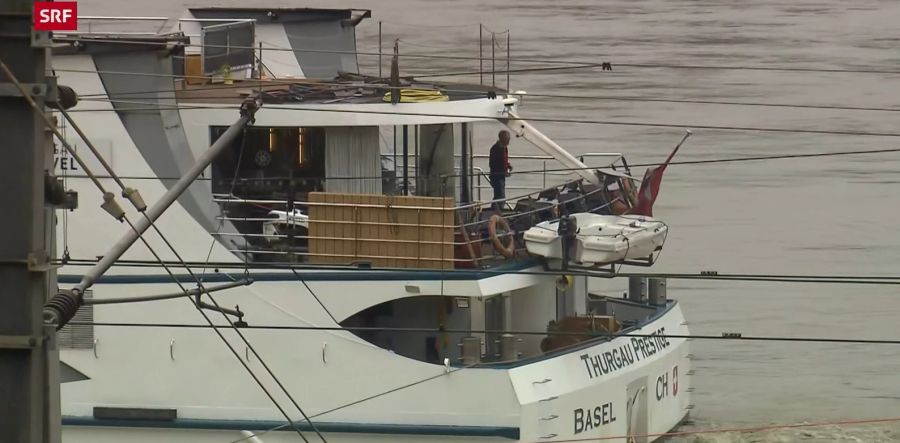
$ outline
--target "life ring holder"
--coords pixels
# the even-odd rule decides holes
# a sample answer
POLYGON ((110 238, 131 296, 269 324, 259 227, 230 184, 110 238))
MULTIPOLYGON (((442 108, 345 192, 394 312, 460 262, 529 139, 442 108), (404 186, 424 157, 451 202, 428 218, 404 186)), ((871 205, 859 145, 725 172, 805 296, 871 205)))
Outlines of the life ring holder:
POLYGON ((498 223, 501 229, 506 232, 512 232, 508 223, 505 219, 496 214, 491 216, 488 222, 488 230, 493 247, 502 255, 508 258, 512 258, 515 253, 515 242, 512 235, 508 235, 508 244, 504 245, 497 232, 498 223))
POLYGON ((556 286, 559 291, 564 291, 572 287, 573 279, 573 275, 561 275, 556 281, 556 286))

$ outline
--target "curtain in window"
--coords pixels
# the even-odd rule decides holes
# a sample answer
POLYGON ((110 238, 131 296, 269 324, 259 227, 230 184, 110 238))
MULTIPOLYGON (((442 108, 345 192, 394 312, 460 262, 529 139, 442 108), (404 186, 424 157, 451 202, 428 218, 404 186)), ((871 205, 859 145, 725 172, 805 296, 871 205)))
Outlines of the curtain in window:
POLYGON ((378 126, 370 127, 332 127, 326 128, 325 159, 326 182, 325 186, 326 192, 365 194, 382 194, 382 189, 379 132, 378 126))

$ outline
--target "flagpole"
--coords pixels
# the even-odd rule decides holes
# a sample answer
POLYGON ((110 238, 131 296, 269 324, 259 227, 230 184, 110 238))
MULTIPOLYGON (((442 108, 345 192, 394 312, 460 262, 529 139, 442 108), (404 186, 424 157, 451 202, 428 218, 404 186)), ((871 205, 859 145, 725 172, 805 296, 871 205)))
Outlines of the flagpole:
POLYGON ((687 129, 685 134, 681 140, 670 154, 666 160, 662 165, 666 166, 670 163, 674 156, 687 139, 692 135, 692 131, 689 129, 687 129))
POLYGON ((652 208, 658 195, 661 184, 662 176, 665 170, 681 147, 692 134, 692 130, 688 129, 683 137, 673 150, 662 164, 654 168, 647 168, 638 193, 638 202, 630 212, 631 214, 642 215, 652 217, 652 208))

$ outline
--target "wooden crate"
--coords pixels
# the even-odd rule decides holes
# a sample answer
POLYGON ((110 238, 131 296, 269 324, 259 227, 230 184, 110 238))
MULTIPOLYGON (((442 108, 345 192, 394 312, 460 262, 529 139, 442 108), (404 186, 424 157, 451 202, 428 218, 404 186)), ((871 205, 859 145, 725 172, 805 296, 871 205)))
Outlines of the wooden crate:
POLYGON ((200 85, 208 83, 208 78, 203 75, 202 68, 202 60, 200 54, 190 54, 185 56, 184 61, 185 83, 189 85, 200 85))
POLYGON ((371 262, 373 266, 382 267, 446 269, 454 268, 454 214, 452 198, 370 195, 330 193, 310 193, 309 248, 310 262, 320 264, 348 264, 354 262, 371 262))

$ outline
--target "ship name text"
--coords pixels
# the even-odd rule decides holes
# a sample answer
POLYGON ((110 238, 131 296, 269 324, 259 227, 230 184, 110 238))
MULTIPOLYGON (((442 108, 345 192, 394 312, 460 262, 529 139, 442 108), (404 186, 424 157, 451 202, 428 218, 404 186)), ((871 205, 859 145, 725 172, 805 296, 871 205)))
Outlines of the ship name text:
POLYGON ((583 362, 588 375, 591 379, 620 370, 644 359, 649 358, 671 345, 665 334, 665 327, 662 327, 647 336, 641 337, 631 337, 629 342, 615 348, 592 355, 588 353, 581 354, 580 358, 583 362))

